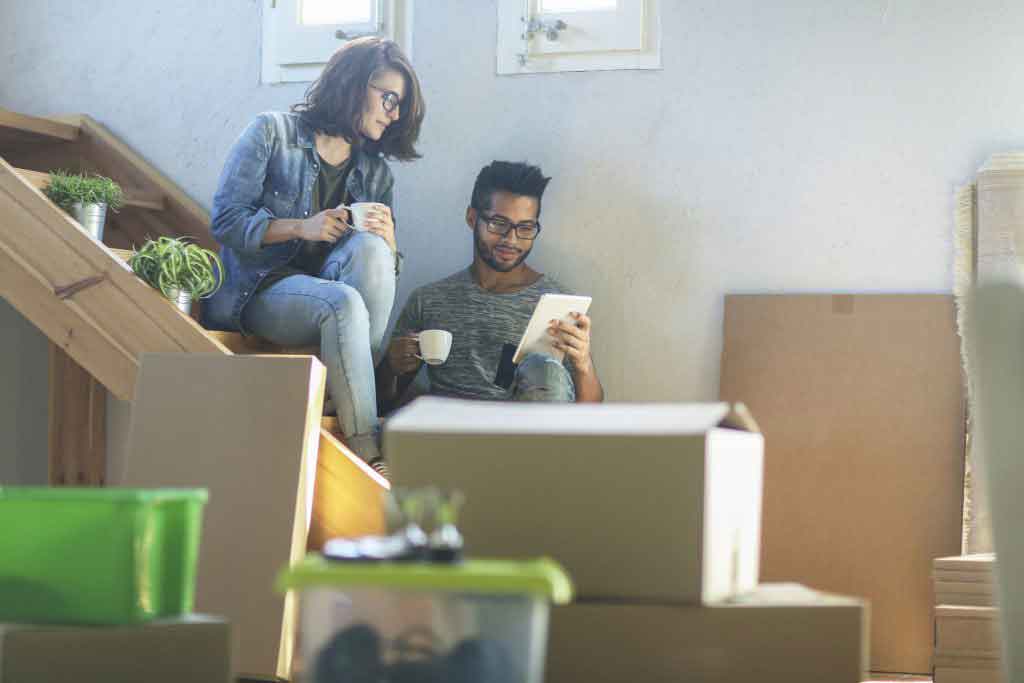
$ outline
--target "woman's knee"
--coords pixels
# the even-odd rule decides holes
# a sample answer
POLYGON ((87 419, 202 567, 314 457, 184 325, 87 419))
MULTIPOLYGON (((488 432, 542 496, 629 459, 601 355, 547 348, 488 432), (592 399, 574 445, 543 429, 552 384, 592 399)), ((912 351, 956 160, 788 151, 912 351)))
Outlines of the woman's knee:
POLYGON ((320 308, 320 320, 321 324, 330 317, 334 317, 338 323, 348 325, 361 322, 368 322, 369 316, 365 303, 361 295, 354 287, 338 282, 323 281, 323 291, 321 296, 323 304, 320 308))
POLYGON ((355 257, 365 264, 367 268, 375 272, 393 276, 395 258, 390 246, 384 239, 375 234, 363 232, 356 235, 352 238, 355 257))

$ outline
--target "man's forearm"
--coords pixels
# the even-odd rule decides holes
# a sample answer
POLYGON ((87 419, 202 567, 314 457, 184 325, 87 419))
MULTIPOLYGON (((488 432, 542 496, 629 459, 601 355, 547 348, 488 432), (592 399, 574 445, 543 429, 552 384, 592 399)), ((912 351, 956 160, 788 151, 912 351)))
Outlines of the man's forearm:
POLYGON ((400 374, 393 371, 386 356, 375 370, 377 397, 384 406, 388 406, 401 397, 415 378, 416 373, 400 374))
POLYGON ((591 365, 590 371, 584 371, 578 370, 574 373, 573 378, 577 403, 591 403, 602 402, 604 398, 603 388, 597 375, 595 368, 591 365))

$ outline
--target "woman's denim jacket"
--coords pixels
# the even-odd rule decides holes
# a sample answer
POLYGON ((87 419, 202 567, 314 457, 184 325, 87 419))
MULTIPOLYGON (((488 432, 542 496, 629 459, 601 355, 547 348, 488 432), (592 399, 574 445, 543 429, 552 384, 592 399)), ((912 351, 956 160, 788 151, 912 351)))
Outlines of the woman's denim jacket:
MULTIPOLYGON (((241 321, 243 309, 267 274, 291 261, 299 251, 302 242, 298 239, 267 245, 261 244, 271 219, 306 218, 311 214, 312 194, 320 169, 313 130, 294 113, 263 113, 249 125, 230 150, 213 199, 211 230, 213 236, 222 246, 225 280, 220 290, 203 305, 203 322, 208 328, 245 331, 241 321)), ((353 146, 353 169, 347 179, 347 190, 354 201, 374 201, 393 206, 393 177, 385 161, 353 146)))

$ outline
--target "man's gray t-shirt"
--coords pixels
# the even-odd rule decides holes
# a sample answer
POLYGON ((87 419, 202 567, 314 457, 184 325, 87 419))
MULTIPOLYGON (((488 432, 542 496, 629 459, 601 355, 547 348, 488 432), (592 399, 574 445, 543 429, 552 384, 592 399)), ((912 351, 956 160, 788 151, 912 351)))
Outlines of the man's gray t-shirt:
POLYGON ((431 394, 460 398, 502 400, 508 398, 508 390, 494 383, 505 344, 517 346, 541 295, 547 293, 574 294, 551 277, 542 276, 533 284, 515 292, 497 293, 487 291, 477 285, 470 270, 466 269, 439 281, 419 288, 412 293, 395 326, 395 337, 429 329, 442 329, 450 332, 454 338, 448 360, 442 365, 428 366, 431 394))

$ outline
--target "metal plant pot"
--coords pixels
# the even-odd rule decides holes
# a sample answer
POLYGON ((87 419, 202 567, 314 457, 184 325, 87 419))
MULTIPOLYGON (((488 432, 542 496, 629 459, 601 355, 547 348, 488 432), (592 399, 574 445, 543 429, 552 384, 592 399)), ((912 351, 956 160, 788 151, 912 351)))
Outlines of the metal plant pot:
POLYGON ((190 292, 174 288, 171 288, 168 298, 173 304, 187 316, 191 316, 192 296, 190 292))
POLYGON ((71 215, 85 228, 86 232, 96 240, 102 243, 107 209, 107 204, 103 203, 74 203, 71 208, 71 215))

